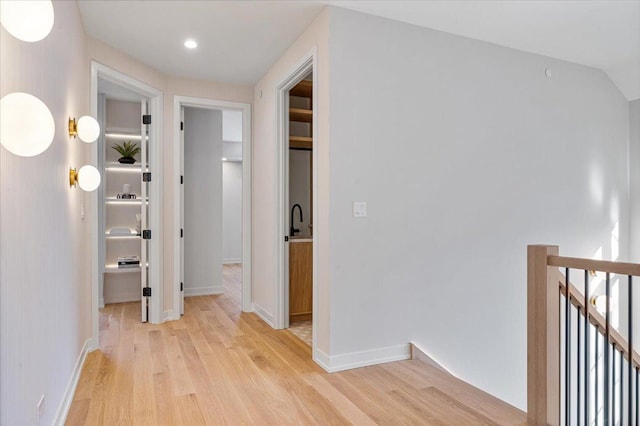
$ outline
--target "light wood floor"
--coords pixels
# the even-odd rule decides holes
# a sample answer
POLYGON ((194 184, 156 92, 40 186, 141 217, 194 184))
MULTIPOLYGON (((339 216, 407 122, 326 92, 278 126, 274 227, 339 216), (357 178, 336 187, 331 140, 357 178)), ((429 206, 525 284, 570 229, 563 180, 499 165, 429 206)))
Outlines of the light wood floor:
POLYGON ((334 425, 343 424, 370 425, 374 424, 467 425, 523 424, 526 419, 524 413, 418 360, 396 362, 331 374, 326 373, 311 360, 311 348, 287 331, 273 330, 255 315, 240 312, 240 267, 225 267, 226 295, 206 296, 185 298, 185 314, 181 320, 158 325, 140 323, 138 303, 113 304, 100 311, 100 350, 88 354, 67 420, 67 425, 215 425, 219 424, 300 425, 305 424, 334 425))

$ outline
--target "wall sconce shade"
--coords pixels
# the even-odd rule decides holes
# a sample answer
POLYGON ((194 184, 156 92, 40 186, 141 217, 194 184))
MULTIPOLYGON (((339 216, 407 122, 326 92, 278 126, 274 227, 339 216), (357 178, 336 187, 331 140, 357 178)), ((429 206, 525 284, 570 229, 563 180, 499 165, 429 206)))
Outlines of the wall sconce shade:
POLYGON ((29 94, 20 92, 14 92, 3 97, 0 101, 0 142, 5 149, 16 155, 24 157, 32 157, 45 151, 52 143, 55 133, 55 124, 51 113, 46 105, 38 98, 29 94))
MULTIPOLYGON (((596 310, 602 314, 606 314, 607 306, 606 307, 607 300, 606 295, 603 294, 598 296, 593 296, 590 301, 592 305, 596 310)), ((610 296, 610 309, 614 311, 617 309, 618 304, 616 299, 610 296)))
POLYGON ((70 137, 76 137, 76 134, 83 142, 90 143, 96 141, 100 134, 100 125, 92 116, 82 116, 76 122, 76 118, 69 118, 68 127, 70 137))
POLYGON ((54 23, 54 10, 51 0, 35 0, 23 1, 0 1, 0 20, 5 29, 13 36, 25 42, 36 42, 45 38, 50 32, 54 23))
POLYGON ((80 188, 87 192, 91 192, 97 189, 101 182, 101 177, 99 171, 93 166, 89 165, 85 165, 78 171, 74 168, 70 168, 69 173, 69 181, 70 187, 80 186, 80 188))

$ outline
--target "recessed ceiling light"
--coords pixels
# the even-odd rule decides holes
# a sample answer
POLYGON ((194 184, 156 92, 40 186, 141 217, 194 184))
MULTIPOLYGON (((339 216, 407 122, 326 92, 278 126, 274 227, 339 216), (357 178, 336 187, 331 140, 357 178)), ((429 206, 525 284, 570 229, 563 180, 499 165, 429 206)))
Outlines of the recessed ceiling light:
POLYGON ((192 39, 188 39, 184 42, 184 46, 189 49, 195 49, 197 46, 198 45, 196 41, 192 39))

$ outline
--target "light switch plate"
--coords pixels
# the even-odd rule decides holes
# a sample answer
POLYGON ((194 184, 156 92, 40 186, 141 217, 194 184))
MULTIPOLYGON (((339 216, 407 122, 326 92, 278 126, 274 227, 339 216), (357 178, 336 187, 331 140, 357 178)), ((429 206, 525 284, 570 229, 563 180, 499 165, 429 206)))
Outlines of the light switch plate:
POLYGON ((367 217, 367 203, 365 202, 354 202, 353 205, 353 216, 357 218, 367 217))

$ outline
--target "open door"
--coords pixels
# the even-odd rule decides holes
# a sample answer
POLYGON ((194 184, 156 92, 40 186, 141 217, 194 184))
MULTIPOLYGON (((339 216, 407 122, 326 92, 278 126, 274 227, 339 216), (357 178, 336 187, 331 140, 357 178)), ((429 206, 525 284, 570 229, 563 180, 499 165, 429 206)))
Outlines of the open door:
POLYGON ((184 107, 180 107, 180 112, 180 184, 180 230, 180 286, 179 299, 180 315, 184 315, 184 237, 184 190, 184 107))
POLYGON ((141 181, 141 255, 140 259, 141 271, 141 322, 148 322, 151 292, 151 287, 149 281, 149 245, 151 237, 151 232, 149 228, 149 186, 151 183, 151 177, 149 159, 149 145, 151 142, 149 139, 149 126, 151 123, 151 115, 149 115, 149 105, 147 100, 142 100, 141 105, 141 115, 142 119, 141 130, 141 141, 140 145, 141 149, 141 181))

